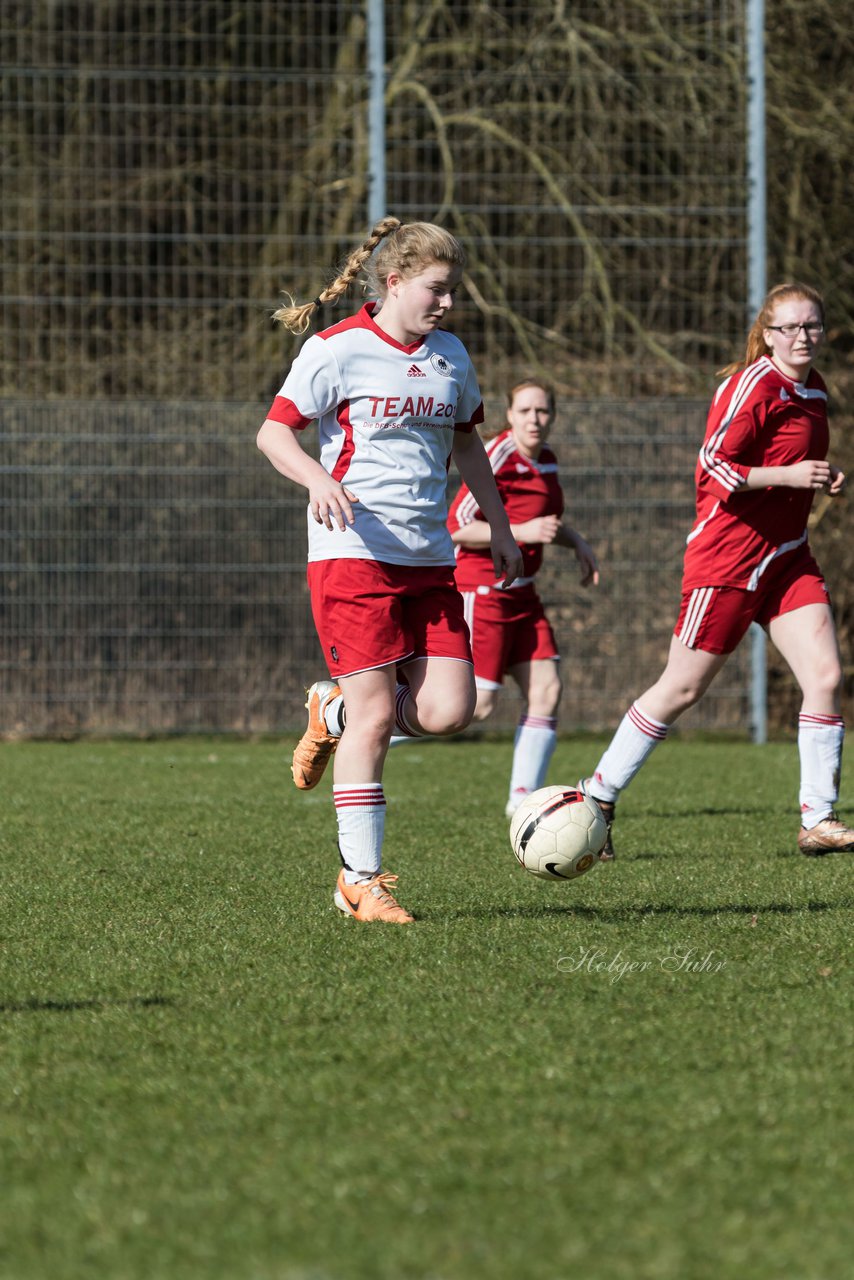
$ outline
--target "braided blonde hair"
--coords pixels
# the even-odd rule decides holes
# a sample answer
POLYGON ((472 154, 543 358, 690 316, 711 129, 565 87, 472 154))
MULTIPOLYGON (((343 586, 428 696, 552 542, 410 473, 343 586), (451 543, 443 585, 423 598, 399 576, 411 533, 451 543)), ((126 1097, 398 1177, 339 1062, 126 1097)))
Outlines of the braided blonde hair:
POLYGON ((767 294, 748 333, 744 357, 740 360, 731 363, 717 373, 719 377, 725 377, 735 373, 746 367, 767 353, 769 349, 764 339, 763 332, 768 327, 777 304, 790 298, 813 302, 818 308, 824 322, 825 310, 823 296, 814 287, 798 282, 786 282, 774 286, 767 294))
POLYGON ((394 271, 405 278, 414 275, 434 261, 462 267, 466 261, 464 250, 457 239, 442 228, 427 222, 404 223, 390 215, 377 223, 366 240, 349 255, 337 277, 312 301, 298 306, 291 300, 290 305, 279 307, 273 314, 273 319, 295 334, 303 334, 308 327, 314 312, 320 305, 336 302, 364 272, 369 287, 382 299, 386 296, 388 275, 394 271))

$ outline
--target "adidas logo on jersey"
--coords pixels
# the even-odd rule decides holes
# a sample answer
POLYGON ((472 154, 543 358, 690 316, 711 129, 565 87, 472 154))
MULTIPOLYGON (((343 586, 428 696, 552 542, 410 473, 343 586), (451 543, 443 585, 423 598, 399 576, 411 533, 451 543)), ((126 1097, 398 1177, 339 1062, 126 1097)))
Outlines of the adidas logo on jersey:
POLYGON ((408 370, 406 376, 409 378, 420 377, 422 378, 427 376, 417 365, 413 364, 408 370))

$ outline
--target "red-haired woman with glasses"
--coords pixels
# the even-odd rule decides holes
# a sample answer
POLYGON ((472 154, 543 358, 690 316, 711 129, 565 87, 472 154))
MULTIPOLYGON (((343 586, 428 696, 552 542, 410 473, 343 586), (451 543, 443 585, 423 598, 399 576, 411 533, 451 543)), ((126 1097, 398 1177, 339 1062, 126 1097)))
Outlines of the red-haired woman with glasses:
MULTIPOLYGON (((744 358, 721 371, 725 378, 714 397, 696 470, 696 518, 685 551, 681 607, 666 666, 659 679, 632 704, 592 775, 578 784, 599 802, 610 825, 617 799, 677 718, 701 697, 753 622, 761 624, 791 669, 803 695, 798 728, 801 827, 797 845, 807 856, 854 850, 854 831, 836 816, 844 728, 841 712, 841 660, 827 586, 808 545, 807 522, 815 492, 838 495, 846 484, 843 472, 828 461, 827 388, 812 362, 824 339, 825 307, 820 293, 803 283, 783 283, 769 291, 749 333, 744 358)), ((603 858, 614 858, 610 834, 603 858)))

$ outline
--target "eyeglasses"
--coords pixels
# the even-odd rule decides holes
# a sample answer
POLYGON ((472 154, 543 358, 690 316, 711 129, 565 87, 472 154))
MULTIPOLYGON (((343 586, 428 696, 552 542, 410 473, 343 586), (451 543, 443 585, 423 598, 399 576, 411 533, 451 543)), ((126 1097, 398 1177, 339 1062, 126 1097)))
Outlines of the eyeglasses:
POLYGON ((801 329, 810 337, 819 337, 824 331, 824 324, 821 322, 809 322, 805 323, 792 323, 776 326, 769 325, 765 326, 767 329, 779 332, 786 338, 792 338, 796 337, 801 329))

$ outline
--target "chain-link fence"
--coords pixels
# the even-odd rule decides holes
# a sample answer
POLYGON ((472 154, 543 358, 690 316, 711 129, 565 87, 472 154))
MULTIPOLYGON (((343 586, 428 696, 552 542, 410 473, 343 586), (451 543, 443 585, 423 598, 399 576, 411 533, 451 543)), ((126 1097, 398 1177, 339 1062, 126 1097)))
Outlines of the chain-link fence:
MULTIPOLYGON (((4 188, 2 390, 9 395, 250 400, 274 390, 290 350, 268 320, 283 288, 313 298, 331 266, 365 232, 370 143, 367 131, 366 4, 349 1, 155 0, 129 5, 110 0, 88 5, 8 0, 2 7, 4 188)), ((471 264, 456 321, 489 383, 499 386, 521 364, 546 371, 568 395, 645 393, 659 398, 704 386, 743 328, 745 300, 745 181, 743 7, 740 0, 628 0, 465 4, 434 0, 387 6, 386 152, 388 212, 447 223, 471 248, 471 264)))
MULTIPOLYGON (((336 262, 366 232, 368 175, 366 4, 320 0, 150 0, 136 5, 8 2, 0 15, 4 155, 0 369, 3 395, 3 728, 25 732, 285 728, 297 723, 302 682, 318 673, 319 654, 305 605, 303 499, 254 452, 253 435, 297 347, 269 321, 283 288, 313 298, 336 262)), ((385 6, 388 211, 443 222, 463 238, 471 257, 453 323, 475 358, 493 426, 500 424, 502 388, 527 372, 556 384, 563 415, 557 434, 572 519, 600 551, 604 574, 599 592, 576 591, 574 567, 550 555, 542 582, 566 652, 565 724, 608 728, 660 664, 674 616, 683 539, 691 519, 691 474, 714 370, 737 351, 744 325, 745 245, 743 6, 735 0, 483 3, 429 0, 385 6)), ((744 660, 738 659, 693 722, 745 727, 744 660)))
MULTIPOLYGON (((282 731, 300 722, 303 686, 324 673, 309 611, 305 579, 306 504, 299 491, 283 482, 251 444, 259 414, 253 405, 63 403, 59 405, 7 402, 2 408, 3 496, 0 538, 5 585, 0 611, 0 701, 4 731, 47 734, 101 731, 158 732, 175 730, 282 731)), ((601 587, 581 590, 574 555, 553 547, 548 553, 541 586, 564 653, 564 726, 605 729, 623 714, 626 698, 657 676, 675 617, 684 534, 692 519, 691 469, 703 412, 699 402, 646 404, 595 401, 573 403, 554 433, 572 521, 593 543, 604 561, 601 587)), ((745 727, 744 669, 739 658, 693 715, 690 723, 734 729, 745 727)), ((516 717, 516 700, 507 696, 494 723, 506 726, 516 717)))

